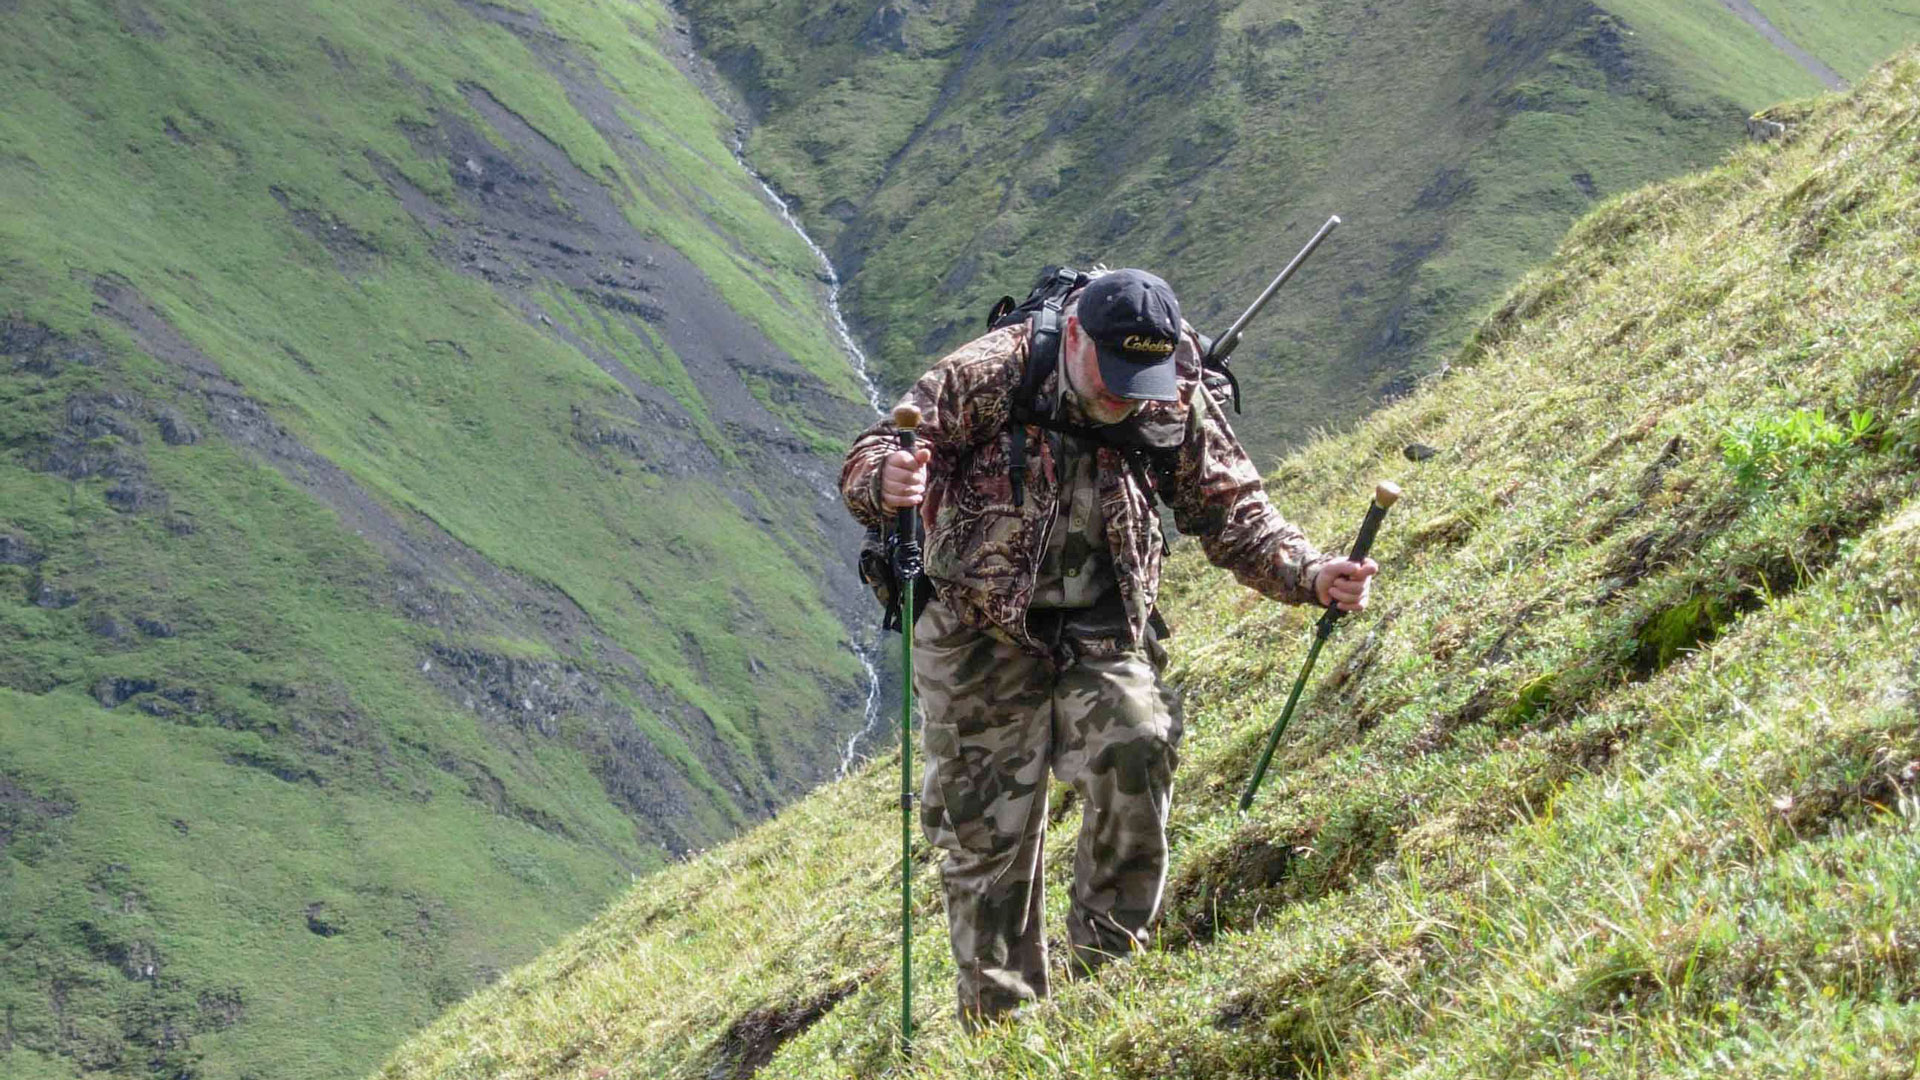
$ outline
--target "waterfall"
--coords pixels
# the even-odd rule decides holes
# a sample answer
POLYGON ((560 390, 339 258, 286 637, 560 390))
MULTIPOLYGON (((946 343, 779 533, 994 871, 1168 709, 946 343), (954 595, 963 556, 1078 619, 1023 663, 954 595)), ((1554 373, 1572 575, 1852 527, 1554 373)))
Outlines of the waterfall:
POLYGON ((879 703, 881 683, 879 674, 873 662, 876 650, 866 647, 855 647, 868 679, 868 692, 863 725, 849 738, 842 756, 838 776, 843 778, 865 758, 858 751, 862 740, 884 728, 886 716, 879 703))
POLYGON ((869 403, 876 415, 883 411, 878 389, 869 374, 867 358, 853 337, 838 302, 841 288, 841 282, 829 256, 808 234, 787 203, 763 176, 748 163, 740 136, 736 134, 732 143, 732 149, 741 166, 760 187, 781 217, 803 241, 821 264, 828 287, 827 307, 833 324, 850 359, 866 390, 869 403))
MULTIPOLYGON (((741 137, 736 133, 732 143, 732 150, 741 167, 759 186, 782 219, 802 240, 819 261, 828 287, 827 306, 829 315, 852 365, 865 388, 869 405, 877 416, 882 412, 880 394, 869 373, 867 358, 853 337, 839 305, 841 282, 829 256, 806 231, 787 203, 758 171, 747 162, 741 137)), ((842 755, 838 775, 843 778, 863 759, 859 751, 860 743, 884 727, 885 718, 880 702, 880 678, 874 663, 878 645, 856 645, 854 650, 867 674, 868 690, 863 724, 849 737, 842 755)))

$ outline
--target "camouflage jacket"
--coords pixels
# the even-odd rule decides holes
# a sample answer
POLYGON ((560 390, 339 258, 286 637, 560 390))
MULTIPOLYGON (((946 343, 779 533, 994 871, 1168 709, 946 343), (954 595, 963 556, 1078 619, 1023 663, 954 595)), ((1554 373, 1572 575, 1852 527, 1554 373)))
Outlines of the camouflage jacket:
MULTIPOLYGON (((1041 427, 1026 430, 1029 459, 1023 506, 1014 506, 1009 468, 1012 450, 1008 426, 1012 399, 1024 371, 1029 328, 1019 324, 983 335, 941 360, 902 397, 923 413, 918 437, 931 449, 928 495, 921 508, 926 527, 925 564, 943 602, 966 623, 1041 656, 1050 650, 1029 633, 1026 617, 1058 505, 1057 445, 1041 427)), ((1202 384, 1198 342, 1191 327, 1185 327, 1176 356, 1180 400, 1148 403, 1113 430, 1140 450, 1098 449, 1100 500, 1131 639, 1117 648, 1139 642, 1155 603, 1164 553, 1155 494, 1173 509, 1178 530, 1198 537, 1209 559, 1264 595, 1288 602, 1313 602, 1313 577, 1326 560, 1268 501, 1257 470, 1231 431, 1220 402, 1202 384), (1130 452, 1145 466, 1137 470, 1126 460, 1130 452)), ((862 432, 846 456, 841 477, 842 497, 853 516, 868 527, 886 527, 892 518, 880 499, 881 464, 899 445, 889 418, 862 432)), ((1036 401, 1056 401, 1062 378, 1058 366, 1036 394, 1036 401)))

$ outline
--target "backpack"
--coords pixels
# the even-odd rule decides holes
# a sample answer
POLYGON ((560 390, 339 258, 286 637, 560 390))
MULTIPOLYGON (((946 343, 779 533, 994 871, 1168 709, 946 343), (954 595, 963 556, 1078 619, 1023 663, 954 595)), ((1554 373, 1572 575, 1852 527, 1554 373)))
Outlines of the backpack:
MULTIPOLYGON (((1009 295, 1001 297, 989 310, 986 323, 990 332, 1025 321, 1031 324, 1028 352, 1021 379, 1011 400, 1009 430, 1012 441, 1010 475, 1014 506, 1023 506, 1026 472, 1026 427, 1030 425, 1066 434, 1120 450, 1146 492, 1156 490, 1148 481, 1148 464, 1156 445, 1125 438, 1110 428, 1072 424, 1054 418, 1054 401, 1039 401, 1039 391, 1058 366, 1066 303, 1092 280, 1092 275, 1063 266, 1045 265, 1025 300, 1017 302, 1009 295)), ((1202 337, 1203 380, 1216 398, 1229 393, 1236 415, 1240 412, 1240 389, 1225 357, 1215 360, 1211 355, 1211 342, 1202 337)))

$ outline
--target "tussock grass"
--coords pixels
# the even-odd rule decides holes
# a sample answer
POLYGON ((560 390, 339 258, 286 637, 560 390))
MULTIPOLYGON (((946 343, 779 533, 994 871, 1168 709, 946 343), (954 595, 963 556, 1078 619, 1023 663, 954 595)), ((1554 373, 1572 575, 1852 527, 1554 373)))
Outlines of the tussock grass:
MULTIPOLYGON (((1743 148, 1715 170, 1617 198, 1574 227, 1559 251, 1488 316, 1451 371, 1346 434, 1321 439, 1278 465, 1273 496, 1330 547, 1356 525, 1375 477, 1396 476, 1407 490, 1375 551, 1386 568, 1374 612, 1344 626, 1326 652, 1268 782, 1249 816, 1232 808, 1303 654, 1308 614, 1229 591, 1189 548, 1170 573, 1177 678, 1189 702, 1167 916, 1152 947, 1090 980, 1066 984, 1033 1016, 969 1038, 954 1023, 945 935, 931 858, 916 863, 918 1053, 896 1059, 895 760, 821 791, 740 840, 646 879, 596 924, 450 1014, 388 1062, 382 1078, 738 1076, 740 1021, 858 987, 782 1044, 755 1076, 1274 1077, 1911 1075, 1920 1048, 1920 322, 1920 56, 1910 53, 1810 113, 1786 141, 1743 148), (1730 431, 1819 431, 1804 415, 1873 418, 1837 439, 1809 436, 1752 481, 1725 440, 1730 431), (1418 466, 1400 455, 1415 440, 1440 450, 1418 466)), ((1048 862, 1057 931, 1072 845, 1057 841, 1048 862)))

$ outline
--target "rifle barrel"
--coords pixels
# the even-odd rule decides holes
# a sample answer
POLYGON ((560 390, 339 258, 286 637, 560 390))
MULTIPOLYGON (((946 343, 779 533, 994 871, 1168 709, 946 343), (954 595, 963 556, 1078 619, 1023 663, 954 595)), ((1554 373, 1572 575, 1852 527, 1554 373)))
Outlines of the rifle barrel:
POLYGON ((1231 353, 1244 329, 1260 312, 1276 293, 1334 229, 1343 222, 1337 214, 1328 219, 1295 257, 1288 263, 1250 306, 1215 343, 1213 353, 1222 356, 1231 353))

